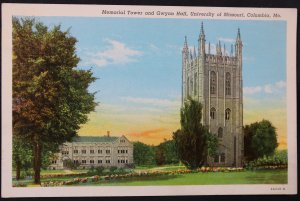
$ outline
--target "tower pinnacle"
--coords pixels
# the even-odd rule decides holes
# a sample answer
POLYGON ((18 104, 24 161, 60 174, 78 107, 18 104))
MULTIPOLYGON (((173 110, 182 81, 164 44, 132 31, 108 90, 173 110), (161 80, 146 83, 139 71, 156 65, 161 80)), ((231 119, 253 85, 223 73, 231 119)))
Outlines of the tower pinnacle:
POLYGON ((201 24, 201 33, 200 31, 201 35, 206 35, 204 34, 203 21, 201 24))
POLYGON ((200 56, 204 56, 205 54, 205 37, 203 25, 203 21, 201 24, 201 28, 199 37, 198 42, 198 53, 200 56))
POLYGON ((188 48, 187 40, 187 36, 185 36, 184 47, 184 48, 188 48))
POLYGON ((238 28, 238 31, 236 41, 241 41, 240 28, 238 28))

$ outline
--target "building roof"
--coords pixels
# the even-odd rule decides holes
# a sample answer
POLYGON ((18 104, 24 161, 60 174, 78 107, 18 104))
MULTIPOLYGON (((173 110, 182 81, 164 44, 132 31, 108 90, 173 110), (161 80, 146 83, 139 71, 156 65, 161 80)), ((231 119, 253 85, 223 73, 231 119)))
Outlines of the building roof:
POLYGON ((120 137, 106 136, 77 136, 72 138, 72 142, 112 142, 118 139, 120 137))

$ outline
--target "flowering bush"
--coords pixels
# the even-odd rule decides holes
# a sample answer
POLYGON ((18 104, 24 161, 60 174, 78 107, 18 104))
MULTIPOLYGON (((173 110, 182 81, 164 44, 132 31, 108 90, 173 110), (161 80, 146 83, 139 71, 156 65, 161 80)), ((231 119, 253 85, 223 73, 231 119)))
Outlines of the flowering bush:
POLYGON ((24 183, 15 183, 14 182, 13 187, 26 187, 28 185, 24 183))
POLYGON ((187 174, 201 172, 233 172, 242 171, 245 169, 241 168, 221 167, 201 167, 196 170, 192 171, 193 170, 179 170, 159 171, 157 170, 153 171, 149 171, 133 172, 125 174, 112 174, 103 176, 95 175, 90 177, 78 178, 74 178, 73 180, 69 180, 61 182, 51 182, 53 181, 41 183, 43 184, 40 185, 44 187, 52 186, 71 185, 81 183, 94 182, 98 182, 102 180, 107 180, 105 181, 120 179, 139 177, 159 176, 166 175, 174 175, 187 174))
POLYGON ((64 173, 61 173, 57 174, 49 174, 41 175, 41 178, 49 178, 64 177, 68 177, 79 176, 83 176, 87 174, 85 173, 70 173, 66 174, 64 173))

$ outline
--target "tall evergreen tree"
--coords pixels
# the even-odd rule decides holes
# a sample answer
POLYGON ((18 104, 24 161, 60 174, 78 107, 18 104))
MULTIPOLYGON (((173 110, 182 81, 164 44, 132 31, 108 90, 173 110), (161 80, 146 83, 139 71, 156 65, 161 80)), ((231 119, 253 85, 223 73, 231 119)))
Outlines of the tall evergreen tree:
POLYGON ((202 166, 205 163, 208 152, 207 149, 207 137, 209 133, 207 128, 201 124, 202 110, 202 106, 200 102, 190 99, 184 103, 183 109, 182 107, 181 112, 181 129, 173 133, 173 138, 175 141, 178 150, 178 154, 179 158, 186 167, 190 169, 195 169, 202 166))
POLYGON ((21 19, 15 17, 13 20, 13 121, 13 135, 19 135, 32 145, 34 177, 34 183, 40 184, 40 173, 43 149, 56 150, 61 143, 71 139, 75 135, 81 124, 85 123, 88 119, 87 114, 95 109, 96 104, 94 101, 94 94, 88 91, 89 84, 95 80, 92 74, 91 70, 80 70, 76 69, 79 59, 76 54, 75 49, 76 39, 70 35, 69 30, 65 31, 61 30, 60 26, 55 26, 51 29, 34 19, 30 18, 21 19))

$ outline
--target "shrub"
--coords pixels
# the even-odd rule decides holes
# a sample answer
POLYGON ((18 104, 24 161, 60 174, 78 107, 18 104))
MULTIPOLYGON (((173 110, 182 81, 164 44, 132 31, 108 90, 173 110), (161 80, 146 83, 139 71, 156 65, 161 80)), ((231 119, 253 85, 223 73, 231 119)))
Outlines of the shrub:
POLYGON ((269 168, 273 168, 273 169, 277 167, 278 168, 286 167, 288 163, 287 152, 286 150, 278 150, 271 156, 266 156, 256 159, 258 160, 251 161, 246 164, 246 168, 250 170, 256 169, 269 168))
POLYGON ((128 163, 130 164, 125 164, 124 168, 125 167, 126 168, 130 168, 131 169, 135 168, 135 164, 133 163, 128 163))
POLYGON ((96 167, 96 174, 99 175, 103 175, 103 171, 106 169, 102 166, 98 166, 100 167, 96 167))
POLYGON ((113 173, 119 168, 115 166, 111 166, 109 169, 110 173, 113 173))

